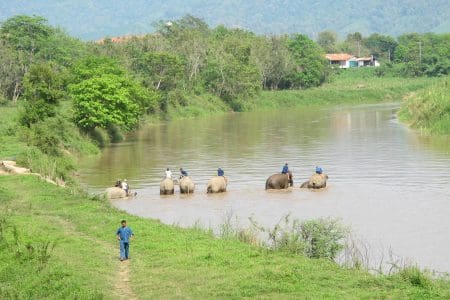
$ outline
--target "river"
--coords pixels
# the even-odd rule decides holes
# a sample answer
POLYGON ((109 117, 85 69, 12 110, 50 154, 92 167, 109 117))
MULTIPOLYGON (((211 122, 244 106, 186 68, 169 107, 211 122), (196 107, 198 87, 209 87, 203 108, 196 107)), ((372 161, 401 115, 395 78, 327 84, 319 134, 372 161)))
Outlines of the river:
POLYGON ((143 128, 127 138, 127 141, 104 149, 99 157, 86 159, 82 163, 81 180, 91 191, 99 192, 119 179, 127 178, 130 185, 138 194, 132 199, 112 201, 115 206, 132 214, 161 220, 165 223, 189 227, 198 222, 206 227, 216 228, 230 216, 240 226, 248 226, 250 217, 263 226, 273 226, 286 214, 302 220, 323 217, 340 218, 369 248, 375 262, 382 256, 386 259, 390 248, 395 255, 423 267, 450 273, 450 140, 446 138, 426 138, 397 121, 398 103, 359 106, 314 107, 266 112, 238 113, 188 120, 180 120, 143 128), (180 166, 187 170, 196 183, 195 194, 183 197, 177 192, 172 196, 159 196, 159 183, 167 166, 177 175, 180 166), (295 186, 292 190, 280 192, 268 192, 264 190, 266 177, 280 171, 286 161, 293 172, 295 186), (299 189, 299 185, 311 175, 318 164, 329 175, 328 188, 319 192, 299 189), (209 195, 205 192, 208 179, 215 175, 218 167, 222 167, 229 180, 228 192, 218 195, 209 195))

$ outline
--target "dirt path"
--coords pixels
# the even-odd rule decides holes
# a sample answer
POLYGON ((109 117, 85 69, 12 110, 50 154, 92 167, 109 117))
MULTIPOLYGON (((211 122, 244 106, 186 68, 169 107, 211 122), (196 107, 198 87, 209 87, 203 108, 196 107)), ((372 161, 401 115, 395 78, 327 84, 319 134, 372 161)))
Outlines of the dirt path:
MULTIPOLYGON (((131 287, 130 280, 130 260, 120 261, 117 256, 111 255, 117 259, 117 270, 114 272, 117 274, 114 280, 113 289, 114 289, 113 293, 121 299, 139 299, 134 293, 131 287)), ((109 243, 105 241, 99 240, 87 235, 84 233, 77 230, 75 225, 69 221, 58 216, 50 216, 55 223, 59 224, 66 232, 76 236, 81 237, 106 249, 110 253, 114 253, 118 252, 118 247, 114 247, 112 243, 109 243)))
POLYGON ((118 277, 114 286, 115 290, 117 290, 119 293, 121 299, 138 299, 134 293, 131 288, 129 274, 130 274, 130 270, 129 266, 130 262, 129 260, 126 260, 121 262, 119 261, 120 265, 119 268, 118 277))

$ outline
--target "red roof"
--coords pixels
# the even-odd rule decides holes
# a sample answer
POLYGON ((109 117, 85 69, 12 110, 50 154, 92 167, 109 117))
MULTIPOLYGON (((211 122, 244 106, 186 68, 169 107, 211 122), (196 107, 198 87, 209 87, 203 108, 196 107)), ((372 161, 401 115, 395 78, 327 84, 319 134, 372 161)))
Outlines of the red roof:
POLYGON ((345 53, 337 53, 335 54, 326 54, 326 58, 331 61, 346 61, 355 56, 353 56, 349 54, 345 53))

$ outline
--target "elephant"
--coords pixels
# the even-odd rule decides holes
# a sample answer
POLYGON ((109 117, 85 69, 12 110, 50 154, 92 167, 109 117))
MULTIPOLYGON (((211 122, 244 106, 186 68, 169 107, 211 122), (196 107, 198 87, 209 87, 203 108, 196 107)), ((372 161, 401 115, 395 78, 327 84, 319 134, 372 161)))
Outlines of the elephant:
POLYGON ((274 174, 272 175, 267 179, 265 189, 286 189, 291 186, 293 186, 293 178, 291 170, 287 173, 283 174, 274 174))
POLYGON ((127 193, 122 188, 116 187, 110 187, 106 189, 105 194, 108 199, 118 199, 127 197, 127 193))
POLYGON ((209 180, 207 187, 207 193, 217 193, 224 192, 226 191, 227 183, 227 178, 224 176, 215 176, 209 180))
POLYGON ((174 183, 172 179, 170 178, 166 178, 160 182, 160 195, 169 195, 174 194, 174 183))
POLYGON ((316 173, 312 175, 309 180, 301 184, 300 188, 318 189, 325 188, 328 177, 328 175, 324 174, 325 173, 319 174, 316 173))
POLYGON ((180 193, 183 194, 189 194, 194 192, 195 186, 195 185, 191 178, 187 176, 183 176, 179 181, 180 193))

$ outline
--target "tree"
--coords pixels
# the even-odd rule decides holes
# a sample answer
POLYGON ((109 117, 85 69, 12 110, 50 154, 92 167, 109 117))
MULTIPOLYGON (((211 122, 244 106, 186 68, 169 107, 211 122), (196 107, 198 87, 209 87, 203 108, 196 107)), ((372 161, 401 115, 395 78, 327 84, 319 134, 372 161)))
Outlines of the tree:
POLYGON ((62 74, 58 71, 54 65, 46 63, 40 63, 38 64, 32 65, 29 71, 24 78, 24 101, 25 99, 24 110, 21 116, 21 123, 29 127, 33 124, 43 120, 48 117, 52 117, 56 115, 56 109, 64 95, 63 86, 62 74))
POLYGON ((341 50, 345 51, 343 52, 348 52, 353 55, 360 57, 369 54, 369 51, 364 47, 363 42, 363 37, 361 33, 357 32, 353 33, 351 33, 347 35, 346 39, 340 46, 341 50))
POLYGON ((169 90, 175 88, 178 82, 182 79, 184 71, 184 67, 180 58, 175 55, 169 53, 163 52, 156 53, 152 52, 144 53, 140 58, 136 59, 133 65, 133 69, 136 73, 140 74, 143 79, 144 86, 150 87, 156 90, 169 90))
POLYGON ((372 55, 379 59, 381 58, 390 62, 390 61, 394 60, 394 56, 395 50, 398 44, 395 39, 389 36, 374 33, 367 38, 363 40, 364 47, 367 47, 372 55))
POLYGON ((327 31, 323 31, 318 34, 317 43, 323 48, 326 53, 333 53, 336 51, 337 33, 333 31, 329 30, 325 30, 327 31))
POLYGON ((143 113, 156 108, 158 104, 158 99, 157 94, 138 85, 126 75, 125 70, 121 69, 114 60, 107 58, 97 57, 89 57, 75 66, 72 71, 74 74, 72 82, 69 87, 69 94, 72 98, 74 102, 74 118, 76 125, 88 132, 96 127, 108 128, 115 125, 127 130, 131 129, 137 124, 139 116, 143 113))
POLYGON ((295 64, 287 46, 287 36, 274 36, 270 37, 256 37, 252 43, 252 60, 256 63, 261 75, 263 88, 275 90, 288 87, 287 86, 286 78, 293 72, 295 64))
POLYGON ((139 105, 133 101, 133 94, 130 89, 130 83, 123 77, 113 74, 99 74, 99 76, 84 80, 81 82, 70 87, 70 94, 74 101, 74 107, 75 111, 74 118, 76 124, 84 130, 89 131, 96 127, 107 128, 113 124, 125 129, 129 129, 136 125, 139 115, 139 105))
POLYGON ((317 86, 324 82, 326 78, 328 65, 326 61, 325 56, 320 46, 315 43, 305 35, 297 34, 289 38, 288 42, 288 46, 296 65, 293 73, 289 77, 292 87, 305 88, 317 86))
POLYGON ((207 88, 213 93, 230 103, 235 110, 241 110, 243 104, 236 101, 239 97, 251 96, 261 88, 261 79, 260 74, 256 65, 252 60, 251 54, 252 42, 251 36, 246 32, 239 30, 227 30, 227 31, 216 34, 210 43, 206 67, 202 73, 203 80, 207 88))
POLYGON ((0 26, 0 37, 17 50, 25 52, 29 55, 31 62, 32 56, 39 52, 49 37, 53 32, 53 28, 48 25, 46 18, 35 16, 18 15, 8 19, 0 26))
POLYGON ((18 53, 0 41, 0 98, 2 96, 15 102, 16 102, 23 91, 22 81, 25 71, 22 64, 19 64, 18 53))

